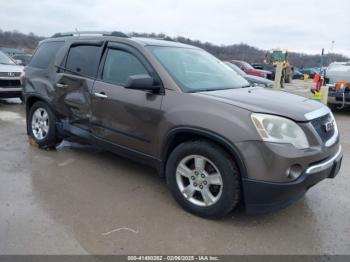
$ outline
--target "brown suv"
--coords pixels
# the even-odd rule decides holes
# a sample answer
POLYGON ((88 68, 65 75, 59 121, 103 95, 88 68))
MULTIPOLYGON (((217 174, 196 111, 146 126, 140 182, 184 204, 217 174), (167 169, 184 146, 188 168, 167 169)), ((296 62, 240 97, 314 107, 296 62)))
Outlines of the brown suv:
POLYGON ((247 81, 232 72, 228 66, 205 51, 195 47, 174 42, 128 37, 120 32, 85 32, 78 35, 74 33, 58 34, 41 42, 23 76, 23 83, 27 115, 27 132, 41 148, 53 148, 66 137, 77 136, 121 155, 156 167, 160 175, 166 177, 166 181, 175 198, 187 210, 202 217, 221 217, 235 208, 240 201, 249 212, 265 212, 284 207, 303 195, 309 188, 325 178, 332 178, 339 172, 342 156, 337 127, 331 111, 321 103, 283 92, 257 87, 250 87, 247 81))

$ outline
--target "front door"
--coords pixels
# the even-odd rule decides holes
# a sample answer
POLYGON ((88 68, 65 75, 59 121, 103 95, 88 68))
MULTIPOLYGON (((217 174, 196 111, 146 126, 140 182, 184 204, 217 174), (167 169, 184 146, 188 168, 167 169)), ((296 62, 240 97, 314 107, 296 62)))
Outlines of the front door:
POLYGON ((162 95, 158 93, 152 93, 140 90, 127 89, 124 87, 129 76, 141 74, 148 74, 155 78, 155 74, 151 67, 145 59, 136 49, 120 44, 112 44, 110 43, 104 55, 100 69, 99 76, 94 85, 92 95, 92 107, 91 130, 98 137, 113 143, 119 146, 125 147, 146 154, 152 155, 152 144, 154 144, 157 136, 157 132, 162 115, 161 108, 162 95))

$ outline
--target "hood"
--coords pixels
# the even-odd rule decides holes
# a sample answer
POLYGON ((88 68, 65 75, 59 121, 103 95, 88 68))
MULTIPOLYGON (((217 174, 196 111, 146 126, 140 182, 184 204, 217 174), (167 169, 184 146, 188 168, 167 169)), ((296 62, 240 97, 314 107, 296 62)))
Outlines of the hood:
POLYGON ((23 66, 15 65, 8 65, 0 64, 0 72, 22 72, 24 67, 23 66))
POLYGON ((258 87, 249 87, 251 88, 230 89, 195 93, 195 94, 219 101, 220 102, 229 104, 246 109, 252 112, 273 114, 287 117, 296 121, 307 121, 309 120, 306 114, 326 107, 319 102, 296 95, 291 94, 283 91, 279 91, 258 87))

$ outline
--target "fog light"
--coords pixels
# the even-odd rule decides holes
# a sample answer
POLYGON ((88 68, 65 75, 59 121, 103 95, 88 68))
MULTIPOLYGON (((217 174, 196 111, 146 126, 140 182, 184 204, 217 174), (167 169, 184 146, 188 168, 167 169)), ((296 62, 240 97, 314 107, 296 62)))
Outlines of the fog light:
POLYGON ((295 164, 293 165, 287 169, 286 174, 289 179, 294 180, 298 178, 302 173, 303 169, 302 171, 302 166, 298 164, 295 164))

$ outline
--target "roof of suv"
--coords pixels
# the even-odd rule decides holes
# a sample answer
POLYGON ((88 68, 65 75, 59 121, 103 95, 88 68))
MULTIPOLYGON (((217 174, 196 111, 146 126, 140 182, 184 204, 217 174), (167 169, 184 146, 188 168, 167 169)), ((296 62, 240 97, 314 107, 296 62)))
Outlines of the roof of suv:
POLYGON ((135 42, 141 45, 146 46, 156 46, 179 47, 186 48, 199 49, 197 47, 177 42, 151 38, 141 37, 129 37, 123 33, 115 32, 107 33, 109 32, 80 32, 78 33, 75 32, 71 33, 58 33, 49 38, 46 39, 41 42, 73 39, 78 40, 107 40, 111 41, 116 40, 121 40, 124 42, 135 42))

